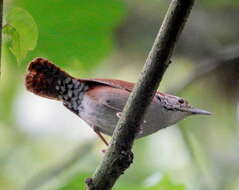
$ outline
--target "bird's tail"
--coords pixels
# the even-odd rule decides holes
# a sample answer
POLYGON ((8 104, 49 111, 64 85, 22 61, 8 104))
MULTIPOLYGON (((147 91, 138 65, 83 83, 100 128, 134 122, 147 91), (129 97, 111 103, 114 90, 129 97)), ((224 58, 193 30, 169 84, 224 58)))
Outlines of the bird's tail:
POLYGON ((25 79, 25 85, 27 89, 37 95, 53 99, 60 100, 59 95, 59 91, 57 88, 65 81, 73 79, 70 75, 63 71, 55 65, 46 59, 42 58, 36 58, 29 64, 28 68, 28 72, 25 79))

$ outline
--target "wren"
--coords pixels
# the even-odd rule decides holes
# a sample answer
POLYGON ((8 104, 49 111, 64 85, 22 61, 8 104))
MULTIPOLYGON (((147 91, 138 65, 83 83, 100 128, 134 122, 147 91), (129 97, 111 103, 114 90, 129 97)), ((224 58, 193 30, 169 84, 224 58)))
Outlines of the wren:
MULTIPOLYGON (((29 64, 25 81, 25 85, 27 89, 37 95, 63 102, 64 106, 84 120, 88 125, 92 127, 99 137, 108 145, 101 133, 108 135, 112 135, 118 120, 130 94, 135 84, 133 83, 120 80, 106 79, 82 79, 73 77, 46 59, 42 58, 36 58, 29 64)), ((174 124, 188 116, 196 114, 205 115, 210 115, 211 113, 207 111, 193 107, 185 100, 183 98, 161 92, 157 92, 152 101, 145 115, 139 131, 136 135, 136 138, 138 138, 146 136, 156 132, 161 129, 174 124)))

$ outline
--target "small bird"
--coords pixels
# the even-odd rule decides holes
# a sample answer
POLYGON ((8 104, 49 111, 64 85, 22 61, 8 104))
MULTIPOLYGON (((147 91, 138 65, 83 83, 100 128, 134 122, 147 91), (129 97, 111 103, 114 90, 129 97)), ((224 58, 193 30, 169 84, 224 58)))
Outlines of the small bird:
MULTIPOLYGON (((29 63, 25 80, 25 85, 27 89, 37 95, 51 99, 62 101, 64 106, 84 120, 96 133, 103 141, 107 146, 108 144, 101 133, 111 136, 112 135, 118 120, 130 94, 135 84, 121 80, 105 79, 82 79, 73 77, 46 59, 44 58, 37 58, 29 63)), ((136 136, 137 139, 151 134, 161 129, 174 124, 188 116, 195 114, 204 115, 210 115, 211 113, 207 111, 193 107, 184 99, 173 95, 157 92, 152 101, 145 115, 144 119, 136 136)))

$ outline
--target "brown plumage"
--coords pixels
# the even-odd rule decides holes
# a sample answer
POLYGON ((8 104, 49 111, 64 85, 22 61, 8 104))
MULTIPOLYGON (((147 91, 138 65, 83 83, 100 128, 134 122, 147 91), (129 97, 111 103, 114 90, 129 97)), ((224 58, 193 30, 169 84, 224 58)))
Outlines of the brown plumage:
POLYGON ((58 99, 58 93, 55 88, 58 79, 59 80, 63 80, 70 76, 69 75, 53 64, 47 60, 42 58, 36 58, 29 64, 28 68, 28 72, 25 79, 25 85, 27 89, 28 90, 40 96, 53 99, 58 99))

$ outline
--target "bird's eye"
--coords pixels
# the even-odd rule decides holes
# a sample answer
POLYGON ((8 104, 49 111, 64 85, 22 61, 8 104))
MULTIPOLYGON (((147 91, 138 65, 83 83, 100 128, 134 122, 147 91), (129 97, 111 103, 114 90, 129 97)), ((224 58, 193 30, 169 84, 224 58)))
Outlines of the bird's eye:
POLYGON ((179 99, 178 101, 181 105, 182 103, 183 105, 184 101, 183 99, 179 99))

